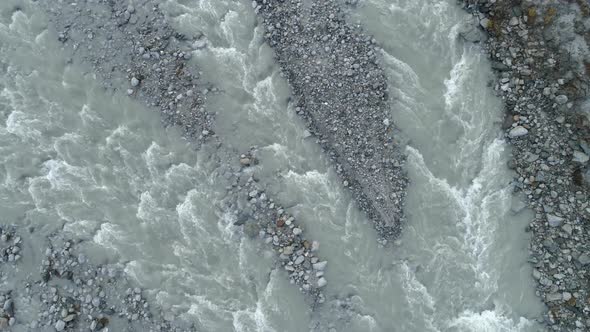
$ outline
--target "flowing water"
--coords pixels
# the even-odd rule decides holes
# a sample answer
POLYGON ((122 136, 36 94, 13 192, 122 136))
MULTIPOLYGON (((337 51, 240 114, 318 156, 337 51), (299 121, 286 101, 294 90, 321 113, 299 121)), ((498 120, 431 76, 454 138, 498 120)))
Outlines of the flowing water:
POLYGON ((542 309, 534 293, 527 257, 528 238, 524 230, 531 212, 511 213, 511 175, 505 165, 510 152, 500 135, 501 104, 487 85, 491 75, 487 61, 476 46, 462 43, 456 36, 464 14, 451 0, 366 0, 351 15, 383 46, 382 63, 390 80, 391 114, 408 139, 408 174, 411 180, 406 207, 408 221, 400 240, 391 249, 377 246, 377 236, 365 216, 358 211, 316 143, 288 105, 290 91, 262 37, 263 32, 248 1, 212 0, 168 0, 161 5, 177 29, 189 35, 200 31, 209 39, 207 48, 195 52, 192 62, 224 93, 210 98, 207 107, 217 112, 216 131, 226 145, 240 152, 257 145, 261 164, 258 177, 270 188, 271 194, 303 223, 310 238, 321 241, 320 256, 328 260, 326 303, 312 311, 300 293, 273 264, 273 253, 255 240, 244 238, 232 223, 234 217, 220 206, 227 184, 217 162, 206 151, 196 152, 174 129, 164 130, 156 113, 121 95, 105 92, 83 67, 67 64, 43 17, 29 1, 20 12, 12 10, 21 0, 0 2, 0 207, 4 220, 38 228, 35 237, 59 231, 84 240, 85 249, 97 259, 121 264, 162 308, 195 322, 204 331, 373 331, 539 331, 535 321, 542 309))

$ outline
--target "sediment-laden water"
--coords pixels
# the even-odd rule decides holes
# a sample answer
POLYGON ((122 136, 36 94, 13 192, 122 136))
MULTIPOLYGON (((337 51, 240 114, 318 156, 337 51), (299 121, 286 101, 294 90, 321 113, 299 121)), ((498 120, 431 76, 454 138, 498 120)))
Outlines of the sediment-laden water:
MULTIPOLYGON (((105 92, 84 67, 69 65, 63 57, 55 37, 47 31, 45 17, 30 4, 14 12, 15 0, 0 3, 0 208, 8 222, 37 227, 36 238, 57 231, 82 240, 92 259, 124 264, 126 271, 146 290, 154 304, 195 323, 203 331, 426 331, 538 331, 535 321, 542 309, 534 293, 527 260, 528 239, 524 229, 531 216, 526 210, 514 214, 507 160, 509 152, 500 134, 501 103, 487 86, 490 66, 476 45, 462 43, 456 36, 465 14, 451 0, 370 0, 351 10, 351 22, 359 22, 383 47, 381 63, 389 79, 391 114, 407 139, 407 171, 411 180, 406 206, 407 223, 395 246, 382 248, 366 216, 360 213, 320 149, 288 104, 290 91, 273 58, 249 1, 202 0, 164 2, 162 8, 176 28, 186 34, 204 33, 208 46, 195 52, 191 60, 222 93, 209 98, 207 108, 217 113, 215 132, 227 146, 242 152, 256 145, 260 162, 257 176, 321 244, 320 255, 328 260, 326 303, 311 310, 301 294, 273 264, 273 253, 262 243, 243 236, 221 204, 227 184, 210 151, 197 152, 173 129, 163 130, 157 113, 129 100, 127 96, 105 92)), ((35 267, 34 256, 25 268, 35 267)))

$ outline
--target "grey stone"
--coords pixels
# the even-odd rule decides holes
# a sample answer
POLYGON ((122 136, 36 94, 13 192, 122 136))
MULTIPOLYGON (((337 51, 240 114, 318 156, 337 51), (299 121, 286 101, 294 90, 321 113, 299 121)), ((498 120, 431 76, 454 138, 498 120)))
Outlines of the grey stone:
POLYGON ((298 256, 294 262, 294 265, 299 265, 304 262, 305 258, 304 256, 298 256))
POLYGON ((312 265, 314 270, 316 270, 320 271, 324 270, 327 264, 327 261, 321 261, 323 262, 319 262, 312 265))
POLYGON ((546 295, 546 300, 550 302, 559 301, 563 300, 562 299, 562 294, 560 293, 551 293, 546 295))
POLYGON ((292 246, 288 246, 283 248, 283 254, 287 255, 291 255, 293 252, 294 251, 292 246))
POLYGON ((55 324, 54 326, 56 331, 64 331, 66 324, 63 320, 58 320, 55 324))
POLYGON ((476 24, 480 24, 474 21, 474 17, 468 14, 463 21, 463 23, 459 32, 459 36, 465 40, 465 41, 474 43, 479 42, 487 39, 483 32, 478 29, 476 24))
POLYGON ((13 316, 14 314, 14 303, 12 299, 9 299, 4 302, 3 307, 4 312, 8 314, 9 316, 13 316))
POLYGON ((525 128, 521 126, 517 126, 510 130, 509 135, 512 138, 520 137, 528 134, 528 130, 525 128))
POLYGON ((320 288, 321 288, 327 285, 327 282, 325 278, 322 277, 318 279, 317 283, 317 287, 320 288))
POLYGON ((488 18, 484 18, 479 20, 481 21, 479 22, 482 28, 487 29, 489 27, 490 21, 488 18))
POLYGON ((576 259, 581 263, 579 264, 585 265, 589 265, 590 263, 590 255, 583 253, 576 259))
POLYGON ((590 157, 584 153, 580 151, 574 151, 573 154, 573 161, 576 162, 583 164, 587 163, 590 159, 590 157))
POLYGON ((563 223, 564 218, 559 217, 552 214, 548 214, 546 215, 548 223, 552 227, 558 227, 562 225, 563 223))
POLYGON ((202 49, 206 47, 207 45, 207 41, 204 39, 199 39, 193 43, 193 47, 196 49, 202 49))
POLYGON ((509 22, 509 25, 514 26, 518 25, 519 23, 519 21, 517 17, 512 17, 509 22))
POLYGON ((566 104, 568 101, 568 97, 565 95, 560 95, 556 96, 555 100, 558 104, 563 105, 561 104, 566 104))
POLYGON ((97 307, 99 306, 101 301, 100 302, 100 298, 96 297, 94 299, 93 297, 92 304, 93 306, 97 307))
POLYGON ((133 77, 131 80, 131 86, 136 87, 138 86, 140 82, 139 81, 136 77, 133 77))

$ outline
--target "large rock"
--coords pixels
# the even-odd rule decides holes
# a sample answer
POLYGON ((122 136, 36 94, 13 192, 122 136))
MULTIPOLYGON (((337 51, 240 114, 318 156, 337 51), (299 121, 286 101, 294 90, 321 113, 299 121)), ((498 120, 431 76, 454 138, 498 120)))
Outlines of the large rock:
POLYGON ((587 163, 590 159, 590 157, 586 154, 580 151, 574 151, 573 156, 573 161, 576 162, 583 164, 587 163))
POLYGON ((459 36, 463 39, 468 42, 476 43, 481 41, 485 41, 487 39, 487 35, 480 29, 478 28, 479 22, 474 21, 477 20, 471 15, 466 15, 463 21, 461 28, 459 32, 459 36))
POLYGON ((548 302, 561 301, 562 299, 562 294, 560 293, 551 293, 546 295, 546 299, 548 302))
POLYGON ((551 214, 547 214, 547 220, 550 226, 553 227, 558 227, 562 225, 564 219, 560 217, 551 214))
POLYGON ((520 137, 528 134, 528 130, 525 128, 521 126, 517 126, 510 130, 509 135, 512 138, 520 137))
POLYGON ((590 263, 590 255, 589 255, 585 253, 583 254, 582 254, 578 257, 578 261, 583 265, 589 265, 590 263))

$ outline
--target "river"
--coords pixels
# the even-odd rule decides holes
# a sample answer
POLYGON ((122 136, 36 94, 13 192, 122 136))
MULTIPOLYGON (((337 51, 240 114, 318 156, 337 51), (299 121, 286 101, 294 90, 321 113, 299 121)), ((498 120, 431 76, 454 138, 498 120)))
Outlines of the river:
POLYGON ((511 151, 501 136, 502 105, 487 83, 492 79, 489 63, 477 45, 461 42, 457 33, 465 13, 450 0, 367 0, 351 11, 351 22, 357 22, 382 45, 381 61, 389 80, 391 116, 407 138, 407 171, 411 181, 405 209, 408 221, 398 242, 385 248, 377 245, 377 236, 366 217, 356 209, 353 200, 289 104, 290 89, 279 70, 249 2, 222 0, 170 0, 161 5, 175 27, 185 34, 204 33, 208 47, 194 52, 191 62, 203 72, 203 79, 215 84, 223 93, 209 98, 207 108, 217 113, 216 132, 226 145, 240 152, 256 145, 260 159, 259 176, 272 195, 303 223, 308 235, 321 243, 320 255, 328 260, 326 303, 311 310, 303 296, 273 264, 273 254, 263 243, 242 236, 221 204, 227 185, 208 151, 195 151, 175 128, 163 129, 158 114, 123 95, 104 91, 84 67, 68 65, 55 38, 46 29, 45 17, 28 2, 24 11, 12 11, 17 1, 2 1, 0 7, 0 208, 4 218, 41 230, 33 235, 40 238, 57 230, 82 240, 92 259, 120 263, 158 306, 195 323, 205 331, 539 331, 535 321, 543 308, 534 293, 525 227, 532 216, 531 211, 512 212, 511 174, 506 165, 511 151))

